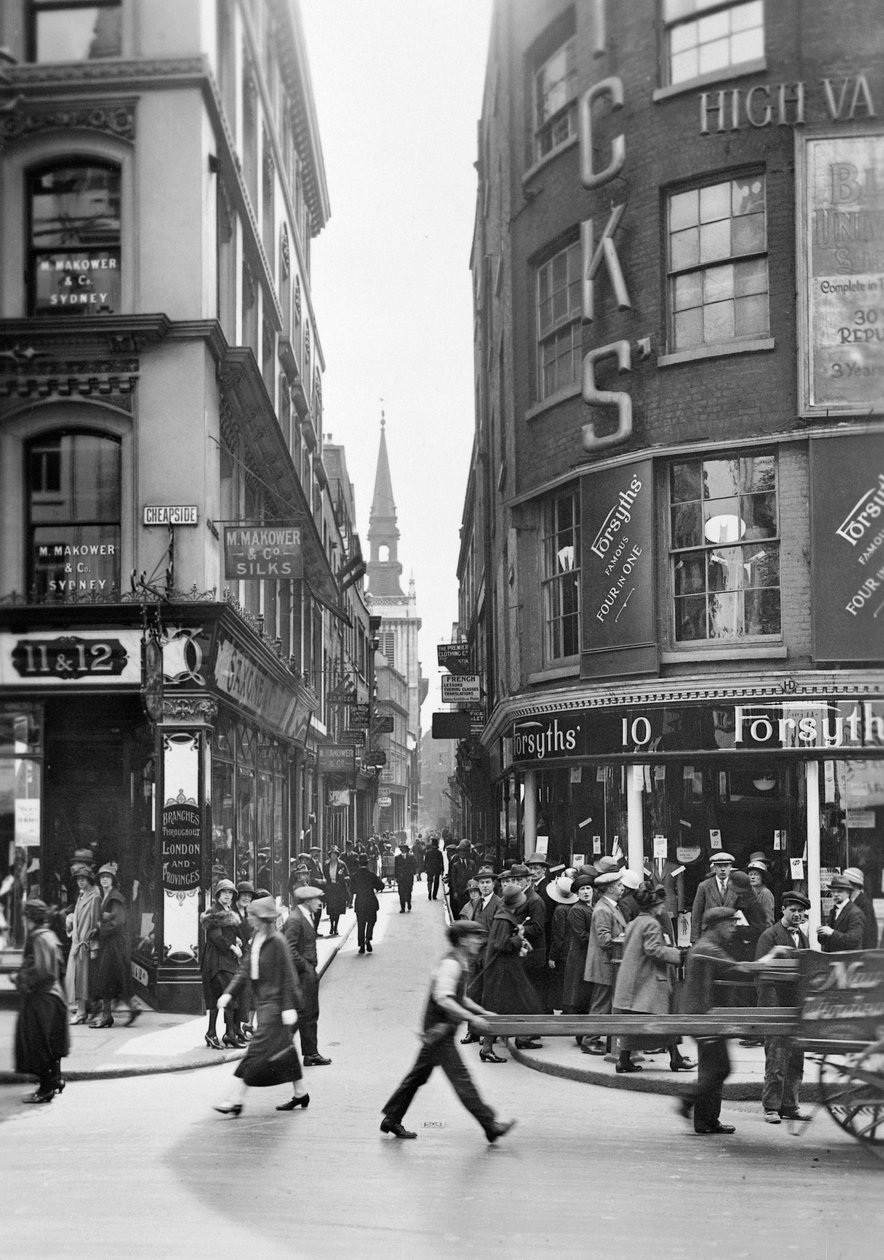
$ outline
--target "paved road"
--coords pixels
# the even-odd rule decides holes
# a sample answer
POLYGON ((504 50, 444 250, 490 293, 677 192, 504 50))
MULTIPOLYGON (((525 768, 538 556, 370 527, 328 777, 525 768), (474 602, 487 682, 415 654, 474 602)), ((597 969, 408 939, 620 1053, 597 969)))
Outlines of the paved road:
POLYGON ((413 914, 400 916, 394 894, 385 895, 374 955, 359 957, 349 941, 322 984, 321 1048, 334 1059, 332 1067, 306 1069, 312 1102, 307 1112, 275 1113, 287 1090, 251 1090, 241 1119, 224 1119, 211 1110, 231 1068, 73 1084, 48 1108, 21 1107, 22 1086, 0 1086, 0 1255, 15 1260, 47 1250, 58 1256, 98 1257, 286 1257, 298 1260, 439 1260, 490 1255, 630 1260, 653 1255, 656 1260, 764 1260, 795 1255, 804 1260, 863 1260, 881 1255, 884 1220, 884 1164, 839 1131, 823 1113, 800 1138, 762 1123, 757 1105, 732 1104, 725 1116, 739 1127, 731 1139, 698 1138, 677 1119, 667 1098, 617 1092, 540 1075, 516 1065, 479 1065, 473 1046, 467 1052, 478 1084, 503 1117, 518 1116, 514 1133, 492 1148, 440 1076, 421 1091, 407 1120, 420 1136, 407 1144, 379 1135, 380 1106, 417 1050, 415 1031, 429 967, 443 945, 442 911, 417 885, 413 914))

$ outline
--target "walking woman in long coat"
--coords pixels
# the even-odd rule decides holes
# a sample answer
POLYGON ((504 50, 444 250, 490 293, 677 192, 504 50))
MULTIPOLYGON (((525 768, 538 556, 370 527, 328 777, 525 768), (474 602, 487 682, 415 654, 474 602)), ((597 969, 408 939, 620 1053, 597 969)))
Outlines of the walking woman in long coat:
MULTIPOLYGON (((671 1010, 674 970, 681 960, 680 950, 665 940, 661 918, 667 914, 665 888, 642 883, 634 893, 639 913, 626 927, 622 959, 617 973, 613 997, 613 1012, 668 1015, 671 1010)), ((615 1068, 618 1073, 641 1071, 640 1066, 631 1062, 630 1051, 653 1050, 661 1044, 661 1036, 657 1034, 621 1036, 619 1040, 619 1060, 615 1068)), ((667 1043, 671 1071, 692 1070, 697 1065, 680 1055, 677 1039, 667 1043)))
POLYGON ((15 1035, 15 1069, 17 1073, 38 1077, 38 1090, 22 1099, 27 1103, 50 1103, 55 1095, 64 1089, 60 1060, 69 1054, 69 1032, 65 998, 60 982, 62 949, 57 937, 47 926, 49 910, 41 899, 29 899, 24 903, 23 914, 26 932, 21 968, 13 979, 22 999, 15 1035))
POLYGON ((79 889, 78 896, 73 908, 66 918, 66 930, 71 942, 65 977, 65 987, 68 1006, 76 1011, 71 1023, 80 1025, 88 1021, 87 1008, 92 996, 90 984, 98 951, 96 938, 100 915, 101 894, 96 885, 92 868, 82 863, 77 863, 71 868, 79 889))
POLYGON ((132 1004, 132 981, 126 905, 118 883, 115 865, 107 864, 99 868, 98 875, 102 896, 97 934, 99 944, 96 992, 102 1003, 102 1013, 89 1023, 89 1028, 113 1027, 112 1004, 119 1000, 127 1004, 129 1013, 124 1026, 132 1025, 141 1011, 132 1004))
MULTIPOLYGON (((485 966, 482 989, 482 1007, 500 1014, 542 1014, 536 991, 527 976, 521 959, 531 948, 524 937, 519 912, 524 911, 527 901, 525 893, 518 887, 508 887, 502 896, 502 903, 496 911, 492 920, 485 955, 485 966)), ((493 1051, 493 1036, 484 1036, 479 1058, 484 1062, 499 1063, 507 1061, 493 1051)))
POLYGON ((340 849, 336 846, 331 846, 329 858, 322 869, 326 912, 328 916, 330 925, 329 936, 338 936, 338 921, 345 912, 350 898, 349 872, 347 866, 340 858, 340 849))
MULTIPOLYGON (((200 923, 206 935, 201 965, 203 993, 208 1015, 208 1026, 204 1041, 207 1047, 221 1050, 222 1045, 217 1036, 218 999, 226 989, 238 969, 243 953, 241 920, 232 907, 237 887, 227 878, 218 881, 212 906, 200 916, 200 923)), ((231 1005, 224 1011, 225 1027, 223 1046, 241 1047, 247 1044, 237 1021, 237 1006, 231 1005)))
MULTIPOLYGON (((577 894, 578 902, 568 908, 567 923, 570 941, 567 949, 563 985, 563 1012, 567 1014, 587 1014, 591 1005, 592 983, 585 980, 584 975, 592 916, 592 903, 594 888, 594 880, 590 875, 580 874, 572 883, 572 891, 577 894)), ((578 1037, 578 1044, 582 1047, 584 1038, 578 1037)))
POLYGON ((224 1010, 236 1001, 237 994, 250 984, 257 1004, 257 1028, 244 1057, 237 1066, 227 1099, 214 1109, 220 1113, 236 1117, 242 1113, 244 1095, 248 1087, 266 1087, 292 1082, 293 1096, 289 1102, 279 1105, 276 1110, 292 1110, 309 1106, 309 1096, 304 1085, 301 1063, 293 1042, 297 1011, 303 1007, 303 1000, 286 941, 277 928, 278 908, 272 896, 253 900, 247 909, 253 935, 238 970, 217 1002, 218 1010, 224 1010))

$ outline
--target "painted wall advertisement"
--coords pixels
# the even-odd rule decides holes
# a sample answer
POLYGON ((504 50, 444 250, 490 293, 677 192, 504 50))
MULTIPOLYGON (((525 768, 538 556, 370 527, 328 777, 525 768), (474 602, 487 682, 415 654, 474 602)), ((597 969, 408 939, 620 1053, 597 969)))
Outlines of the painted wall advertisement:
POLYGON ((810 441, 810 501, 813 601, 814 659, 822 661, 884 661, 884 434, 864 434, 810 441))
POLYGON ((799 137, 799 251, 805 300, 802 323, 803 345, 799 345, 802 415, 880 411, 884 402, 884 134, 842 134, 799 137))
POLYGON ((657 639, 654 618, 653 476, 652 461, 646 460, 585 475, 582 480, 581 521, 582 640, 581 649, 581 677, 653 671, 657 666, 657 639))

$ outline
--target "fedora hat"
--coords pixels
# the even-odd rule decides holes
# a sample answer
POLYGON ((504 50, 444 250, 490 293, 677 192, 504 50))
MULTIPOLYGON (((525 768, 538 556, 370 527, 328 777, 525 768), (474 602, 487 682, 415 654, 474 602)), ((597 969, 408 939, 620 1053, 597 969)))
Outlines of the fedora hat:
POLYGON ((485 879, 497 879, 498 877, 492 868, 488 866, 481 866, 476 875, 476 879, 480 880, 485 879))
POLYGON ((517 863, 512 865, 510 869, 512 877, 519 878, 526 878, 530 875, 527 866, 523 863, 517 863))
POLYGON ((540 865, 548 868, 551 864, 546 855, 538 851, 536 851, 524 860, 527 865, 540 865))
POLYGON ((855 886, 846 875, 834 875, 829 882, 830 889, 851 889, 855 886))

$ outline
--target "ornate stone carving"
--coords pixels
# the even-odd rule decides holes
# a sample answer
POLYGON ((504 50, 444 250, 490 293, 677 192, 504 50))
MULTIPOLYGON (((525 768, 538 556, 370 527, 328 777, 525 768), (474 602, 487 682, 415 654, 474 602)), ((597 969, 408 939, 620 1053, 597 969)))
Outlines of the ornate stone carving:
POLYGON ((164 696, 162 704, 162 715, 159 725, 187 725, 212 726, 217 719, 218 704, 215 699, 205 696, 164 696))
POLYGON ((40 132, 82 130, 94 131, 132 143, 135 137, 135 104, 133 100, 79 102, 62 105, 57 102, 37 102, 21 104, 10 113, 0 117, 0 143, 7 145, 40 132))

